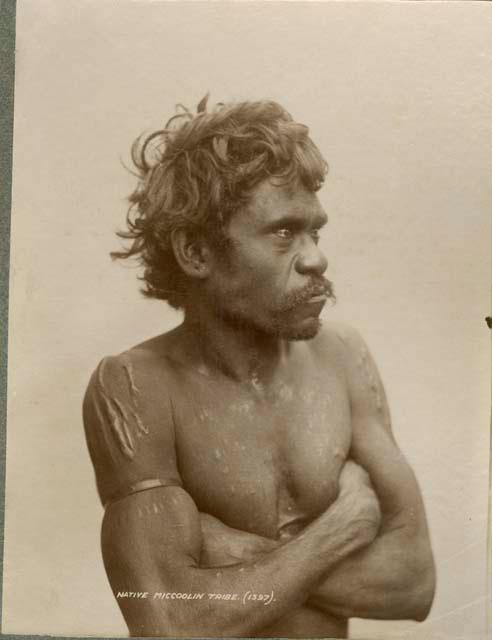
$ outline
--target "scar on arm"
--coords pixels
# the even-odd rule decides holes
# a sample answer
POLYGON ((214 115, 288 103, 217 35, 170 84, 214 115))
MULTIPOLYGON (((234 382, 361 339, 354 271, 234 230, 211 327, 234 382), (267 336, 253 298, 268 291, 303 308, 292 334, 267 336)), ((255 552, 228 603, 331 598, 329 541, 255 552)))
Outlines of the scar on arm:
POLYGON ((117 399, 107 394, 104 379, 105 360, 103 360, 99 367, 97 380, 98 390, 103 401, 105 407, 109 425, 112 433, 121 451, 127 458, 132 459, 135 453, 133 441, 130 433, 127 416, 125 409, 117 399))
MULTIPOLYGON (((371 360, 369 352, 363 343, 358 348, 357 364, 362 373, 366 386, 370 393, 374 407, 381 418, 386 428, 391 431, 391 419, 387 405, 384 401, 384 392, 375 367, 371 360)), ((336 334, 340 342, 347 348, 349 340, 342 330, 338 330, 336 334)))
MULTIPOLYGON (((135 455, 135 445, 130 425, 132 421, 136 426, 136 436, 148 435, 149 431, 143 422, 138 411, 138 398, 139 390, 135 383, 133 372, 130 362, 123 365, 129 388, 131 404, 129 406, 108 393, 105 381, 105 360, 103 360, 99 367, 97 377, 97 388, 102 399, 106 415, 106 419, 100 422, 109 424, 110 431, 120 450, 128 459, 133 459, 135 455)), ((97 408, 99 420, 101 418, 100 412, 97 408)))
POLYGON ((133 376, 133 370, 132 366, 130 362, 123 364, 123 366, 128 382, 131 396, 135 403, 137 402, 137 398, 139 393, 139 389, 135 383, 133 376))
POLYGON ((140 391, 135 382, 133 374, 133 370, 131 362, 127 362, 122 366, 126 375, 128 383, 133 406, 130 410, 137 426, 137 436, 142 435, 148 435, 149 431, 148 429, 142 421, 138 411, 138 399, 140 391))
POLYGON ((379 413, 383 413, 383 402, 381 394, 380 386, 373 367, 370 362, 368 353, 366 349, 362 347, 359 353, 359 366, 362 370, 369 390, 374 401, 376 409, 379 413))

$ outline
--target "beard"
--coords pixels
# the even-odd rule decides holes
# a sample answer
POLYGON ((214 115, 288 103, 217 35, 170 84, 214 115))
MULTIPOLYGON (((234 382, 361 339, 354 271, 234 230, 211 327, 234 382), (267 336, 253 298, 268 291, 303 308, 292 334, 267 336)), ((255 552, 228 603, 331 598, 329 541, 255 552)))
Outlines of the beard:
POLYGON ((285 294, 275 312, 274 322, 272 324, 274 334, 280 338, 293 341, 298 340, 308 340, 314 338, 319 331, 322 323, 321 319, 317 316, 309 316, 299 325, 291 319, 295 318, 296 311, 308 303, 313 296, 326 295, 328 300, 334 305, 336 301, 333 283, 325 278, 318 278, 312 280, 308 285, 304 287, 285 294))
POLYGON ((315 296, 325 295, 332 305, 336 303, 336 298, 332 282, 324 278, 313 279, 308 285, 283 295, 276 305, 270 310, 269 317, 265 319, 253 315, 253 313, 229 309, 222 307, 221 314, 226 321, 239 329, 249 329, 267 336, 293 341, 309 340, 315 337, 319 331, 322 323, 321 319, 316 315, 308 315, 302 318, 297 317, 301 309, 315 296))

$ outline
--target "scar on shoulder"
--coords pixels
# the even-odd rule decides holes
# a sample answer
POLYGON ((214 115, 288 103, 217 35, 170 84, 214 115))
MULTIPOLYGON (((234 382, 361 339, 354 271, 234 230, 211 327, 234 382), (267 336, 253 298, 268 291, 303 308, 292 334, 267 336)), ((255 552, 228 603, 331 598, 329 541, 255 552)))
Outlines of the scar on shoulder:
POLYGON ((131 363, 127 362, 122 365, 128 385, 130 402, 123 402, 113 395, 108 393, 105 381, 105 375, 106 359, 99 364, 97 375, 97 389, 103 402, 106 416, 102 421, 110 425, 110 431, 123 455, 129 459, 134 459, 135 452, 134 436, 141 437, 150 433, 140 416, 138 409, 138 400, 139 390, 135 382, 131 363), (131 429, 134 423, 136 429, 131 429))

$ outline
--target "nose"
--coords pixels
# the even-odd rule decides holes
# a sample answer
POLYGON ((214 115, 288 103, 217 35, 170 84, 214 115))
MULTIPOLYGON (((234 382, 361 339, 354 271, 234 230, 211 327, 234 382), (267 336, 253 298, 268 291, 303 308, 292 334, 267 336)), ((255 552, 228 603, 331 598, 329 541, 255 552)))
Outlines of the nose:
POLYGON ((310 237, 305 242, 298 255, 295 265, 295 267, 298 273, 304 275, 309 275, 313 274, 319 276, 323 275, 328 266, 328 262, 324 254, 314 240, 310 237))

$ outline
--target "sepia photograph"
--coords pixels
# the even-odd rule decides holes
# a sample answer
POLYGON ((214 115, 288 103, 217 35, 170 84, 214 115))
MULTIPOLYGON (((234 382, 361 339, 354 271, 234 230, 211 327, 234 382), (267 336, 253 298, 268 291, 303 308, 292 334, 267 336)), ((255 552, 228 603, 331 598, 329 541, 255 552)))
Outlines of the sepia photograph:
POLYGON ((490 443, 490 333, 491 295, 492 8, 482 1, 175 2, 158 0, 17 0, 16 20, 2 616, 2 633, 63 636, 206 638, 349 638, 357 640, 486 640, 489 636, 488 514, 490 443))

